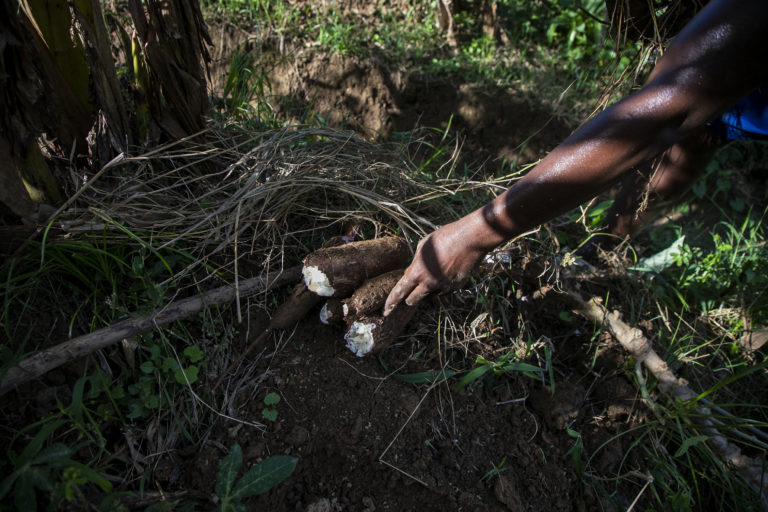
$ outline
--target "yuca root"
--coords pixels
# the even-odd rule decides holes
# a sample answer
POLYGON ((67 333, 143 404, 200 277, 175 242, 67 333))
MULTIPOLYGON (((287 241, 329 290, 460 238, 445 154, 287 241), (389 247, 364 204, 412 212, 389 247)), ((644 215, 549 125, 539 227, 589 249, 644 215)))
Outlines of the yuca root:
MULTIPOLYGON (((663 392, 683 400, 694 400, 698 395, 687 384, 685 380, 677 378, 660 356, 655 352, 650 341, 637 328, 633 328, 621 320, 619 312, 614 311, 609 313, 595 297, 587 302, 571 291, 567 296, 575 306, 575 311, 586 318, 601 324, 605 324, 622 346, 631 353, 635 360, 644 364, 658 380, 660 388, 663 392)), ((764 509, 768 510, 768 475, 765 471, 765 464, 750 458, 742 453, 740 448, 726 439, 717 429, 711 418, 711 410, 706 407, 697 407, 692 417, 702 428, 703 432, 709 437, 708 444, 729 467, 737 471, 761 497, 764 509)))
POLYGON ((385 273, 367 280, 348 298, 343 300, 343 314, 345 318, 350 318, 354 319, 358 317, 375 313, 382 309, 391 290, 392 290, 404 273, 404 269, 397 269, 385 273))
POLYGON ((284 330, 292 328, 322 299, 314 293, 309 291, 302 280, 294 288, 291 295, 277 308, 271 318, 267 328, 251 341, 244 351, 222 372, 211 390, 216 390, 230 372, 236 368, 253 350, 264 342, 268 334, 274 330, 284 330))
POLYGON ((308 290, 304 282, 302 281, 295 286, 291 295, 288 299, 276 309, 269 323, 269 329, 290 329, 302 319, 321 299, 318 295, 308 290))
POLYGON ((347 343, 347 348, 360 358, 370 353, 381 353, 398 337, 415 314, 416 306, 408 306, 404 304, 400 304, 386 317, 379 315, 361 317, 351 323, 344 337, 347 343))
POLYGON ((355 242, 335 247, 322 248, 312 253, 305 258, 302 272, 307 288, 323 297, 348 297, 367 279, 398 268, 404 268, 409 262, 411 255, 407 242, 401 238, 387 237, 377 239, 355 242))
POLYGON ((341 323, 344 319, 344 307, 343 302, 339 299, 331 297, 324 305, 319 314, 320 321, 324 324, 328 325, 341 323))

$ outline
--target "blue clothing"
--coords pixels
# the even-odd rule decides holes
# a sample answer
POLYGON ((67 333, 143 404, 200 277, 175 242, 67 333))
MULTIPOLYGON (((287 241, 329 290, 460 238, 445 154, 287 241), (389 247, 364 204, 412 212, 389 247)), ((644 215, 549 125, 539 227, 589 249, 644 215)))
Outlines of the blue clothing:
POLYGON ((768 85, 757 89, 742 99, 733 107, 708 125, 711 130, 718 135, 728 140, 768 140, 768 85))

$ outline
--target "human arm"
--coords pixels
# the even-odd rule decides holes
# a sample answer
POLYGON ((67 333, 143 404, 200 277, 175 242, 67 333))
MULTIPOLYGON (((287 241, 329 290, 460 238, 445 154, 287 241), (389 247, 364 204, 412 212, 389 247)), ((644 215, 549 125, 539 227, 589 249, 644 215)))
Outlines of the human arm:
POLYGON ((597 115, 557 147, 518 183, 483 207, 429 235, 418 247, 413 261, 388 298, 384 314, 402 300, 413 305, 431 292, 450 289, 462 281, 487 252, 500 244, 593 197, 608 187, 630 169, 655 157, 735 103, 750 91, 768 81, 768 69, 764 63, 764 53, 768 47, 768 3, 763 0, 713 0, 682 31, 657 65, 643 88, 597 115))

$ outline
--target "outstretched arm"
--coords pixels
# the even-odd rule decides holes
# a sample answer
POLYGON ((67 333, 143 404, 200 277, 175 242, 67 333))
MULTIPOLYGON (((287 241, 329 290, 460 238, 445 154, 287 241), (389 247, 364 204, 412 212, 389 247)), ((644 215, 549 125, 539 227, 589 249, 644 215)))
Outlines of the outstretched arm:
POLYGON ((518 183, 483 207, 432 233, 419 244, 413 261, 387 299, 385 315, 401 300, 413 305, 432 292, 452 289, 465 279, 487 252, 504 242, 594 197, 635 166, 656 156, 727 109, 752 90, 768 82, 768 68, 765 64, 765 52, 768 47, 768 3, 764 0, 713 0, 682 31, 656 66, 645 86, 634 94, 613 105, 592 119, 557 147, 518 183))

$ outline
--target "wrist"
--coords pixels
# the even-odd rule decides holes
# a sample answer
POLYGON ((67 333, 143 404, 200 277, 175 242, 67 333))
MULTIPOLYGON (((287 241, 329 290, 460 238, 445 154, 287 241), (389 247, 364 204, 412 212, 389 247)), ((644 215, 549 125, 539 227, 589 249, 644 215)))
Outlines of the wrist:
POLYGON ((465 217, 466 225, 462 229, 467 245, 471 248, 484 253, 488 253, 512 237, 505 232, 497 221, 494 211, 494 201, 485 206, 476 210, 465 217))

